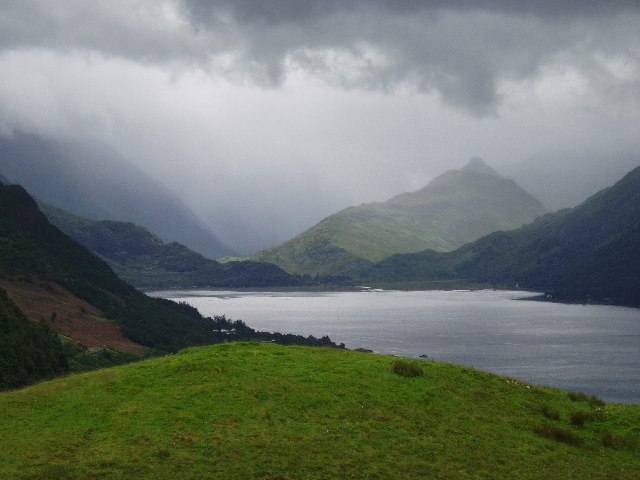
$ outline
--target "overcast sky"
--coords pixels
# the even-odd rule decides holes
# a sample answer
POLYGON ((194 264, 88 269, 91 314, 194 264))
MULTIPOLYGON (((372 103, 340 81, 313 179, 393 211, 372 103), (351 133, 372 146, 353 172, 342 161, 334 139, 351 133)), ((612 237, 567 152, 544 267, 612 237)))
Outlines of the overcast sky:
POLYGON ((225 240, 245 248, 282 241, 341 208, 419 188, 448 168, 458 168, 477 155, 494 167, 519 162, 545 150, 568 148, 639 151, 640 143, 640 1, 550 0, 523 1, 477 0, 322 0, 113 0, 102 2, 86 0, 0 0, 0 132, 9 133, 15 129, 63 137, 95 138, 104 141, 178 193, 225 240))

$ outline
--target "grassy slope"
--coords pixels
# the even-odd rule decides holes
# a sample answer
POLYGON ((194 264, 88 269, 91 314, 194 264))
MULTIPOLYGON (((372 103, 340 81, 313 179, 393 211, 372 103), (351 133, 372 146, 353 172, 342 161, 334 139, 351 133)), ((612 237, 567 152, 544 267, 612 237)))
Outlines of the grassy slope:
POLYGON ((422 190, 397 196, 386 202, 351 207, 328 217, 312 228, 279 246, 260 252, 253 258, 274 263, 291 273, 323 273, 327 274, 350 273, 371 262, 379 261, 393 254, 415 252, 429 248, 438 251, 449 251, 496 230, 516 228, 544 213, 544 207, 510 180, 498 176, 468 171, 450 171, 439 177, 422 190))
POLYGON ((129 222, 105 221, 92 221, 40 202, 39 207, 52 223, 76 241, 104 259, 122 279, 139 288, 248 287, 279 286, 296 286, 301 280, 289 275, 275 265, 250 261, 235 261, 222 264, 204 257, 183 245, 174 242, 166 244, 159 238, 144 228, 129 222))
POLYGON ((467 368, 424 361, 424 377, 408 378, 391 373, 392 357, 329 349, 289 347, 261 344, 229 344, 191 349, 166 357, 43 383, 23 390, 0 394, 0 477, 17 479, 162 478, 202 479, 209 478, 407 478, 492 478, 632 478, 640 477, 640 457, 638 453, 640 410, 639 406, 606 405, 595 419, 578 428, 568 420, 573 411, 596 412, 584 401, 571 401, 565 392, 531 386, 467 368), (567 444, 536 434, 533 429, 545 426, 567 430, 580 444, 567 444), (601 432, 610 430, 616 449, 602 446, 601 432), (544 409, 560 414, 556 421, 543 414, 544 409))

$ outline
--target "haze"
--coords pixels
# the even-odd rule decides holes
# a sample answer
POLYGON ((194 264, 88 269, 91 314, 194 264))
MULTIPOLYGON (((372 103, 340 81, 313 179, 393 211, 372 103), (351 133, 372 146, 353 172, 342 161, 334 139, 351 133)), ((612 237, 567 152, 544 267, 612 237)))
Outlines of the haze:
POLYGON ((330 214, 349 205, 378 200, 421 187, 446 169, 462 167, 470 157, 479 156, 497 168, 540 157, 542 152, 571 152, 572 162, 584 153, 585 167, 603 176, 602 162, 640 152, 640 3, 633 1, 408 1, 121 0, 106 2, 27 0, 18 2, 0 0, 0 130, 5 136, 20 130, 62 138, 96 139, 106 143, 176 192, 228 244, 245 253, 286 240, 330 214))

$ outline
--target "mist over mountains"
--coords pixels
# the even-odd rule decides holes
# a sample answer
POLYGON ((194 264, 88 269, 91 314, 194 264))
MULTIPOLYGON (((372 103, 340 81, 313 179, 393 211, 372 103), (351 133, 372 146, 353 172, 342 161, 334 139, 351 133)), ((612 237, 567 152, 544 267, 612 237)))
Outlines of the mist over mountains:
POLYGON ((577 149, 549 150, 537 154, 527 159, 508 165, 501 166, 499 170, 504 175, 511 178, 541 201, 551 211, 577 206, 597 191, 612 185, 632 169, 640 165, 640 154, 628 152, 601 152, 575 148, 577 149))
POLYGON ((145 226, 166 241, 178 241, 189 246, 198 252, 210 258, 217 258, 235 253, 233 249, 223 244, 217 236, 170 190, 134 165, 108 146, 98 142, 62 141, 31 134, 15 133, 11 136, 0 136, 0 171, 10 182, 23 185, 28 191, 42 201, 94 220, 114 220, 129 221, 145 226))

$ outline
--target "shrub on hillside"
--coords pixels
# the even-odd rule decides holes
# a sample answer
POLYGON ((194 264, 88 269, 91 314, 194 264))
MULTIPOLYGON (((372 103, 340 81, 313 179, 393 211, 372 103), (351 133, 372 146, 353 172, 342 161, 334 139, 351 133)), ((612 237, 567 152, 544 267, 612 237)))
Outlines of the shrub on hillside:
POLYGON ((569 392, 568 396, 570 400, 575 402, 582 401, 588 403, 592 407, 601 407, 605 405, 605 402, 596 396, 594 395, 588 395, 581 392, 569 392))
POLYGON ((404 360, 396 360, 392 365, 392 371, 397 374, 401 376, 408 377, 417 377, 423 375, 423 371, 422 366, 415 363, 404 360))
POLYGON ((534 432, 542 436, 559 442, 577 446, 582 444, 582 439, 576 435, 573 431, 553 426, 545 425, 534 427, 534 432))

